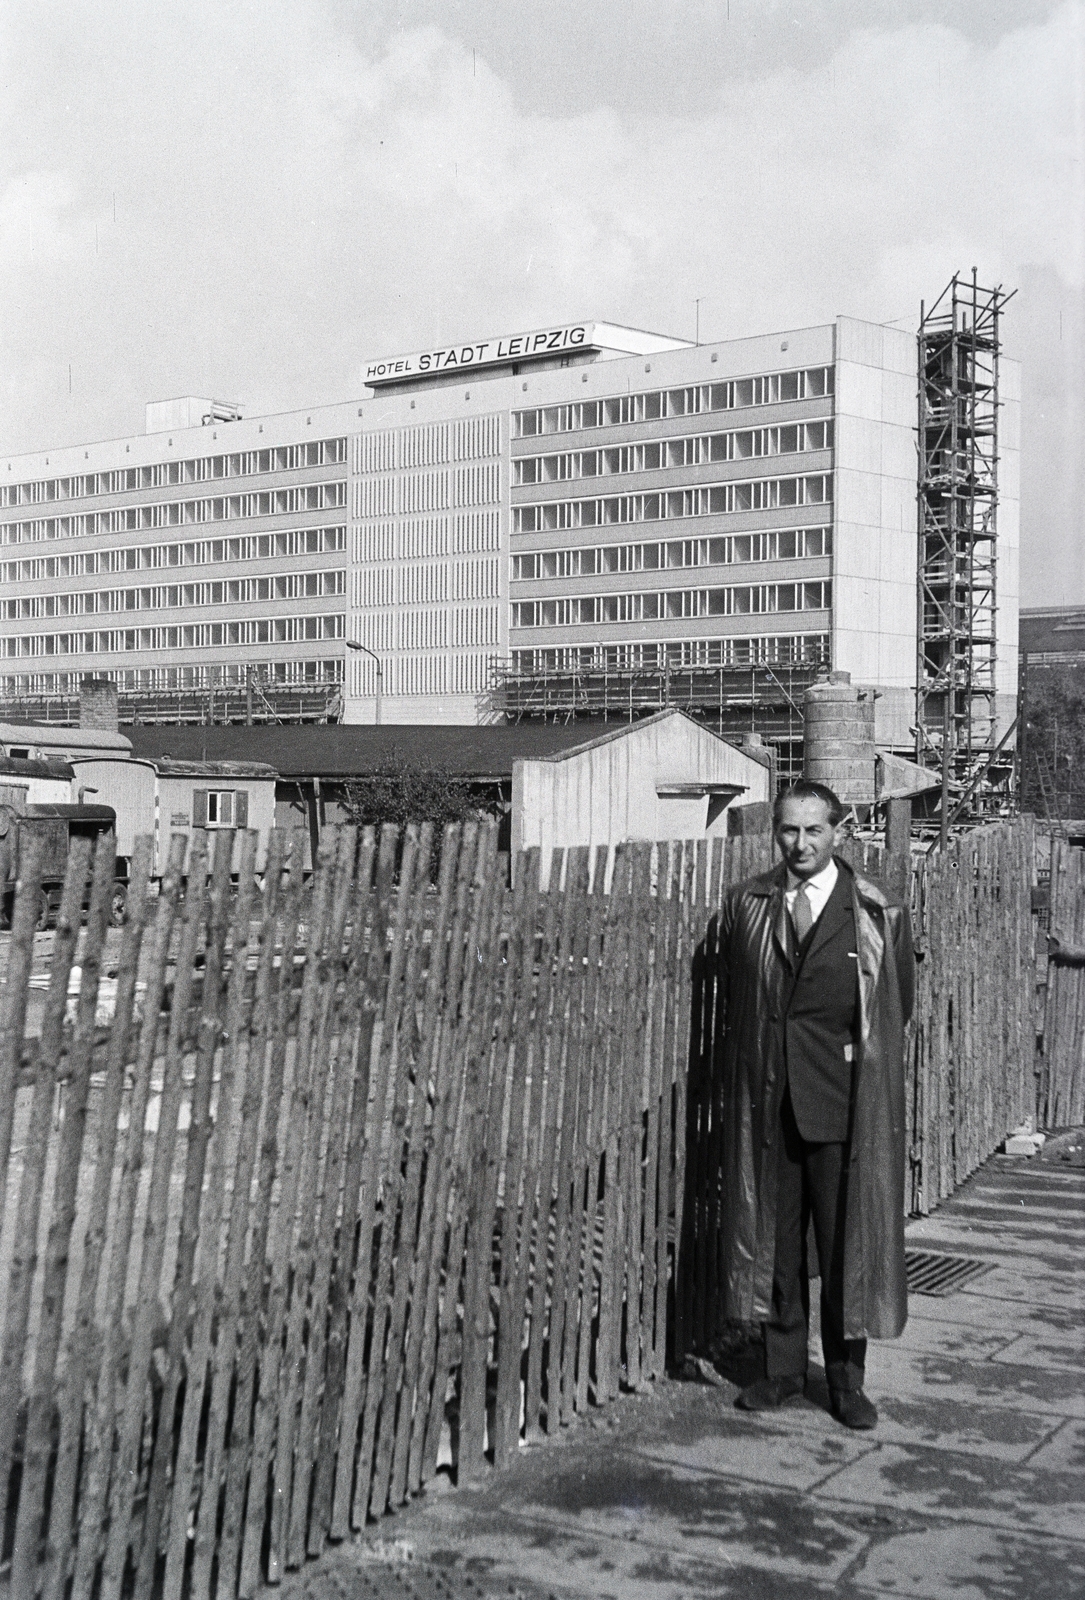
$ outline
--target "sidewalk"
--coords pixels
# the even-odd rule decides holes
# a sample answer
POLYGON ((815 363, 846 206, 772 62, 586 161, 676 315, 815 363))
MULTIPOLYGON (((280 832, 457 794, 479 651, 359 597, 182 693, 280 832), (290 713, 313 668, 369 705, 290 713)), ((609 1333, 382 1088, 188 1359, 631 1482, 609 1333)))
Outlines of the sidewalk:
POLYGON ((555 1440, 523 1452, 514 1468, 473 1489, 433 1491, 282 1584, 283 1600, 521 1597, 525 1600, 762 1600, 795 1600, 825 1592, 844 1597, 908 1596, 918 1600, 1063 1600, 1085 1589, 1085 1171, 1081 1135, 1057 1140, 1033 1160, 995 1157, 937 1214, 908 1226, 908 1249, 980 1258, 995 1265, 943 1299, 913 1294, 909 1324, 900 1342, 870 1347, 867 1388, 882 1416, 875 1434, 850 1434, 830 1418, 821 1368, 814 1373, 809 1396, 764 1419, 735 1411, 735 1387, 669 1380, 587 1417, 555 1440))

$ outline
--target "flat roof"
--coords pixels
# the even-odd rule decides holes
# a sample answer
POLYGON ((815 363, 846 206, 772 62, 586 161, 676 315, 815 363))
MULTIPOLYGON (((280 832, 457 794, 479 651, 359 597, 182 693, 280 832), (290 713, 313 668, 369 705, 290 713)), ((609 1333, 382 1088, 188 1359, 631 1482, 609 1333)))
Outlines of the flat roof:
POLYGON ((441 771, 465 780, 498 781, 511 778, 513 761, 553 757, 627 730, 628 724, 581 722, 569 724, 526 723, 478 726, 438 725, 336 725, 188 726, 136 725, 128 728, 135 757, 161 761, 167 754, 176 761, 236 761, 269 763, 284 779, 373 777, 399 763, 413 770, 441 771))

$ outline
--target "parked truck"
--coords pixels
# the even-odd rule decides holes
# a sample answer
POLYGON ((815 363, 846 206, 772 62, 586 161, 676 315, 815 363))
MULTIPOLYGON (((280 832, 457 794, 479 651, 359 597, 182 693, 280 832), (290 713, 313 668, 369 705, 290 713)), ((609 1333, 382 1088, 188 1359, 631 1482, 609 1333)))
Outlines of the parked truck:
MULTIPOLYGON (((41 863, 42 875, 36 925, 41 931, 52 924, 59 909, 71 845, 78 837, 87 837, 94 841, 102 834, 116 829, 116 815, 112 808, 104 805, 85 805, 51 802, 27 803, 12 792, 14 786, 4 783, 0 788, 0 926, 10 927, 16 885, 24 853, 32 840, 39 840, 43 848, 41 863)), ((115 890, 112 913, 114 922, 124 919, 124 892, 115 890)))

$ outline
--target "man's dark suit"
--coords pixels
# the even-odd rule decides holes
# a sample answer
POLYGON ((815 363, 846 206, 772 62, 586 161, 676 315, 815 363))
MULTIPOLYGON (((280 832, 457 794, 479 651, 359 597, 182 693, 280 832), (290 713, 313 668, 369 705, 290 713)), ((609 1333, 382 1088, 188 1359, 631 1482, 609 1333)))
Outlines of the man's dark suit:
POLYGON ((769 1378, 805 1374, 807 1357, 808 1287, 806 1248, 808 1223, 812 1219, 821 1273, 821 1324, 826 1373, 833 1390, 862 1388, 866 1340, 844 1340, 843 1306, 844 1226, 855 1047, 859 1001, 856 929, 847 871, 840 871, 828 900, 801 945, 792 932, 786 958, 790 969, 783 1017, 787 1086, 782 1101, 778 1137, 776 1244, 771 1316, 765 1325, 766 1363, 769 1378))

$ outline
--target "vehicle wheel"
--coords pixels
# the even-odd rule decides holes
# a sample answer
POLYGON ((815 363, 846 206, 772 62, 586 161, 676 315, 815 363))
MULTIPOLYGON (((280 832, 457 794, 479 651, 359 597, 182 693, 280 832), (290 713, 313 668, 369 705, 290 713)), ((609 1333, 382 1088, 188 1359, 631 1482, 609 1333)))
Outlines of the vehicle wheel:
POLYGON ((116 882, 113 889, 110 914, 110 925, 115 928, 123 927, 127 919, 127 909, 128 887, 126 883, 116 882))
POLYGON ((50 925, 52 910, 50 899, 47 891, 43 888, 39 891, 38 910, 38 915, 36 923, 36 932, 46 932, 50 925))

